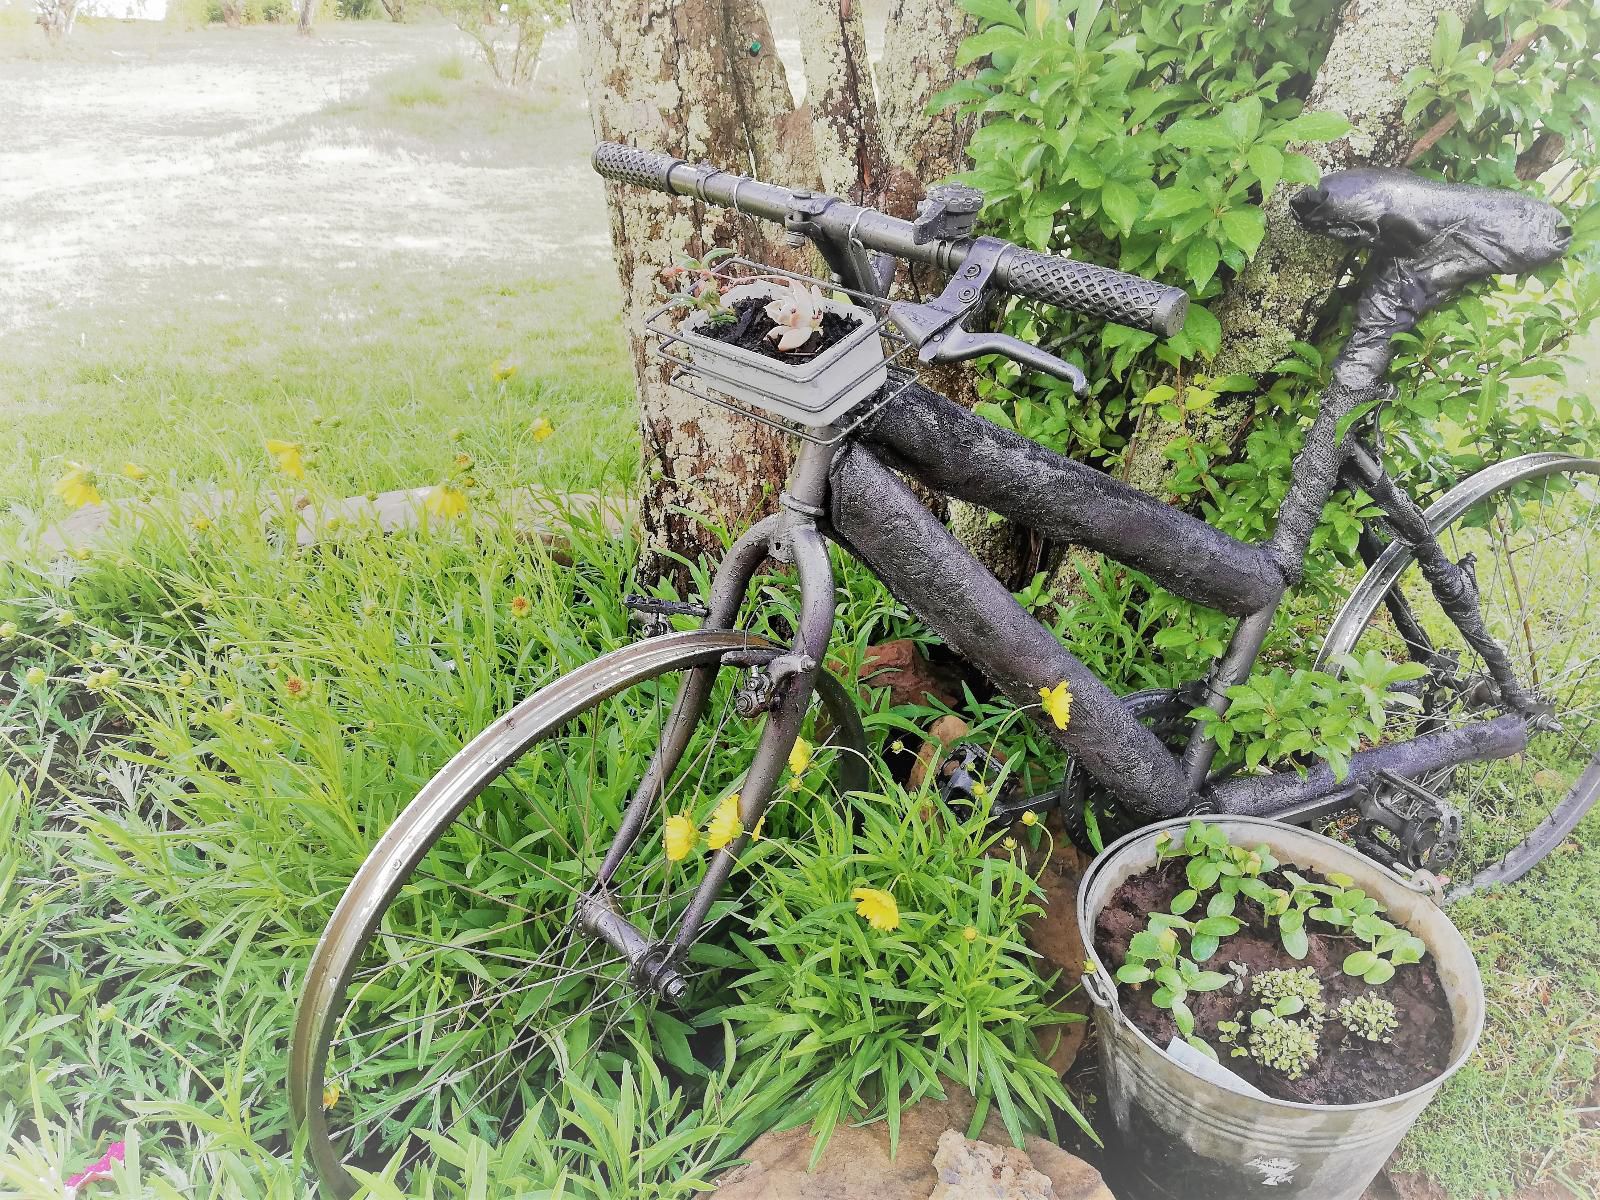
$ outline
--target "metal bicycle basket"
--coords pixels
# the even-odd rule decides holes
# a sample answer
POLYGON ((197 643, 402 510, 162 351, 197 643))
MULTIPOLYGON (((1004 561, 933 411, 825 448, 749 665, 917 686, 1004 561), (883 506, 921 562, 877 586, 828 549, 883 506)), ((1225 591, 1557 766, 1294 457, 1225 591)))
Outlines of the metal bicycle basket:
POLYGON ((855 319, 858 325, 822 352, 790 362, 718 340, 707 332, 711 314, 682 304, 677 298, 652 310, 645 319, 651 352, 669 365, 668 385, 702 400, 814 442, 829 444, 846 436, 916 380, 916 371, 904 365, 907 352, 915 349, 888 319, 888 300, 806 275, 736 257, 725 260, 711 274, 727 307, 777 294, 791 281, 821 290, 824 310, 855 319))

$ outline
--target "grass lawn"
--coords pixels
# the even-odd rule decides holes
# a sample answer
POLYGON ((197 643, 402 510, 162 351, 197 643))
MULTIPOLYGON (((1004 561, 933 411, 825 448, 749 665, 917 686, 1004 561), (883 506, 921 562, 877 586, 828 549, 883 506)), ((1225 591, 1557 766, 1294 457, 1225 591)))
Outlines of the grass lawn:
MULTIPOLYGON (((59 128, 60 144, 125 164, 93 188, 44 178, 9 253, 42 268, 0 279, 0 427, 18 449, 1 467, 0 616, 18 625, 0 652, 0 1195, 59 1198, 63 1180, 125 1136, 130 1154, 122 1196, 309 1197, 288 1121, 283 1069, 300 977, 333 903, 381 830, 457 747, 522 695, 635 634, 620 606, 637 548, 578 516, 571 565, 515 535, 498 497, 514 485, 621 495, 634 484, 638 444, 599 193, 583 162, 589 129, 561 67, 524 98, 490 89, 442 27, 338 26, 307 50, 281 29, 175 34, 90 27, 82 52, 63 62, 0 52, 0 142, 45 162, 46 74, 59 71, 82 103, 105 104, 112 75, 147 106, 59 128), (474 475, 475 532, 445 519, 388 538, 353 528, 314 548, 285 549, 273 532, 301 490, 315 499, 458 479, 474 475), (47 565, 20 551, 27 532, 66 513, 50 487, 74 461, 92 467, 106 496, 148 496, 157 518, 138 542, 47 565), (176 507, 181 491, 213 485, 237 493, 236 514, 197 529, 176 507), (303 444, 307 478, 289 488, 263 448, 267 438, 303 444), (186 114, 160 107, 175 84, 210 98, 186 114)), ((903 1083, 962 1072, 965 1029, 1003 1031, 1006 1054, 1027 1062, 1036 1049, 967 955, 966 924, 1009 970, 1020 958, 1021 893, 960 917, 934 912, 949 880, 996 870, 984 839, 964 834, 929 852, 922 803, 889 785, 854 849, 798 864, 794 889, 759 892, 763 915, 792 917, 802 951, 819 942, 814 915, 855 932, 850 893, 858 873, 893 863, 910 933, 859 976, 795 967, 796 945, 754 939, 756 1014, 727 1019, 749 1048, 712 1075, 738 1104, 701 1115, 682 1076, 645 1069, 601 1098, 617 1119, 565 1170, 569 1196, 680 1197, 804 1090, 814 1115, 849 1109, 847 1091, 893 1061, 903 1083), (898 1040, 834 1045, 876 986, 913 990, 927 962, 939 963, 943 1018, 955 1027, 939 1070, 915 1068, 923 1001, 884 1002, 898 1040)), ((1538 1181, 1550 1196, 1596 1197, 1600 1147, 1594 1112, 1600 1001, 1594 915, 1600 892, 1600 817, 1593 815, 1529 880, 1457 910, 1486 974, 1491 1018, 1482 1048, 1407 1140, 1398 1165, 1428 1174, 1457 1199, 1498 1196, 1538 1181)), ((433 1194, 545 1196, 562 1169, 532 1154, 497 1153, 464 1136, 455 1144, 472 1186, 433 1194)), ((838 638, 846 653, 910 628, 875 586, 851 572, 838 638)), ((873 739, 903 736, 931 712, 868 713, 873 739)), ((851 821, 825 809, 818 829, 836 845, 851 821)))

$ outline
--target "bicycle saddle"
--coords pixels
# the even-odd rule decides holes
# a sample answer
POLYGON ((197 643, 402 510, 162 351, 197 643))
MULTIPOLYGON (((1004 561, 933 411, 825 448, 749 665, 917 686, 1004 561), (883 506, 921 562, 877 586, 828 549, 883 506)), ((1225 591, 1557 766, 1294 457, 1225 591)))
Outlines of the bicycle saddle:
POLYGON ((1318 186, 1302 189, 1289 203, 1302 226, 1353 244, 1374 248, 1384 255, 1425 263, 1432 274, 1449 273, 1455 286, 1500 273, 1521 273, 1541 267, 1560 257, 1570 245, 1572 232, 1559 210, 1541 200, 1513 191, 1432 181, 1403 170, 1371 168, 1331 173, 1318 186))
POLYGON ((1333 173, 1291 198, 1291 209, 1303 227, 1375 251, 1356 308, 1356 327, 1335 368, 1335 379, 1346 387, 1360 389, 1379 385, 1390 359, 1389 338, 1413 329, 1421 317, 1467 285, 1500 273, 1522 274, 1556 261, 1569 247, 1573 231, 1556 207, 1517 192, 1428 180, 1399 169, 1368 168, 1333 173))

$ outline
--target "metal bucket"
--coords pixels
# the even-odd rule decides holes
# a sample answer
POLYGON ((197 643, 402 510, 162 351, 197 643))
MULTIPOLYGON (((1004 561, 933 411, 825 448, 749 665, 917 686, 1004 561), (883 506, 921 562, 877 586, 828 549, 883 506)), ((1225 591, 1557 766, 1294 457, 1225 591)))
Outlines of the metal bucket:
POLYGON ((1091 864, 1080 886, 1076 916, 1092 970, 1082 981, 1094 1005, 1094 1021, 1112 1118, 1105 1172, 1121 1200, 1286 1200, 1357 1200, 1445 1080, 1463 1064, 1477 1044, 1485 1017, 1482 983, 1473 955, 1459 933, 1433 901, 1399 876, 1336 841, 1279 822, 1243 817, 1201 818, 1224 829, 1236 845, 1266 844, 1282 862, 1324 872, 1343 872, 1387 907, 1387 916, 1425 941, 1449 1000, 1455 1025, 1449 1066, 1427 1084, 1395 1097, 1354 1105, 1312 1105, 1252 1097, 1206 1080, 1167 1056, 1119 1010, 1115 982, 1093 947, 1097 915, 1124 881, 1156 864, 1155 837, 1164 830, 1181 839, 1187 818, 1150 825, 1114 843, 1091 864))

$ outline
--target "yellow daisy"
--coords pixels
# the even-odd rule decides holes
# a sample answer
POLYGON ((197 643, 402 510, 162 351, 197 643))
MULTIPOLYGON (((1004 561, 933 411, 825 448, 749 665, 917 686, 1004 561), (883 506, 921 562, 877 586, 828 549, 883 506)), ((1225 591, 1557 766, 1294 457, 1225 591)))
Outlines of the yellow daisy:
POLYGON ((715 810, 707 827, 706 843, 709 849, 718 850, 737 839, 744 832, 739 812, 740 793, 733 793, 724 799, 715 810))
POLYGON ((694 848, 698 840, 698 832, 690 818, 684 814, 676 814, 668 817, 665 823, 663 838, 664 850, 669 861, 678 862, 685 858, 694 848))
POLYGON ((458 517, 466 513, 468 505, 465 493, 460 489, 448 484, 441 484, 429 490, 424 501, 427 511, 435 515, 450 518, 458 517))
POLYGON ((87 505, 101 503, 101 497, 94 483, 92 471, 81 464, 68 462, 69 471, 55 483, 52 490, 71 508, 80 508, 87 505))
POLYGON ((1072 702, 1072 694, 1065 680, 1050 688, 1039 688, 1042 708, 1060 730, 1064 730, 1068 727, 1072 702))
POLYGON ((857 902, 856 912, 873 928, 880 931, 891 931, 899 928, 900 918, 897 902, 892 894, 884 890, 858 885, 852 890, 851 898, 857 902))
POLYGON ((301 444, 277 439, 267 439, 265 443, 266 451, 275 461, 279 469, 284 473, 296 479, 303 479, 305 475, 303 457, 303 450, 301 444))

